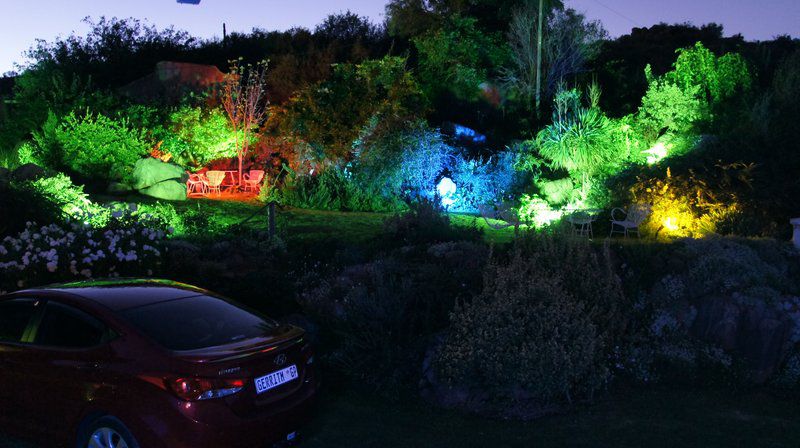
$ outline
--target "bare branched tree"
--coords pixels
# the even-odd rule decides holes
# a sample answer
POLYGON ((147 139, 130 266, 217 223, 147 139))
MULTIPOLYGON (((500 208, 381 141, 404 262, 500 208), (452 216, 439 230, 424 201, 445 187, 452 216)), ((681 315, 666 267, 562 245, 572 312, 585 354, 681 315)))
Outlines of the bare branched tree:
POLYGON ((560 81, 587 71, 587 65, 598 53, 601 41, 607 37, 607 33, 599 21, 587 21, 584 15, 570 9, 554 11, 548 21, 547 34, 543 48, 543 54, 548 66, 542 71, 546 76, 546 84, 545 91, 549 96, 554 93, 560 81))
POLYGON ((235 60, 231 62, 229 73, 223 79, 221 91, 221 102, 234 132, 238 161, 238 177, 240 187, 242 183, 243 158, 248 153, 251 132, 262 124, 267 115, 269 105, 266 93, 267 71, 267 62, 263 61, 255 65, 243 65, 241 60, 235 60))
POLYGON ((512 65, 505 70, 504 79, 506 85, 514 89, 524 100, 533 102, 537 115, 541 112, 542 97, 552 95, 561 80, 582 72, 586 69, 586 64, 597 52, 599 43, 606 34, 599 22, 587 22, 584 16, 570 9, 564 10, 561 2, 554 0, 529 0, 515 11, 510 24, 508 37, 512 52, 512 65))

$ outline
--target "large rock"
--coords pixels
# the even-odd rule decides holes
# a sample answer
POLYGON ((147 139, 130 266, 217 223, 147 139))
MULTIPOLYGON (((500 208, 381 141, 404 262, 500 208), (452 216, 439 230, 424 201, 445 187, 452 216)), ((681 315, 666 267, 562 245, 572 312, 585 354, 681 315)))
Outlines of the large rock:
POLYGON ((124 183, 116 182, 111 182, 107 189, 107 193, 114 195, 124 195, 132 192, 131 186, 124 183))
POLYGON ((187 191, 185 182, 180 182, 176 180, 168 180, 143 189, 138 190, 141 194, 155 198, 172 201, 182 201, 187 199, 187 191))
POLYGON ((135 163, 133 174, 133 188, 137 190, 141 190, 149 188, 166 181, 176 181, 180 183, 185 183, 188 178, 188 176, 182 167, 174 164, 166 163, 154 158, 144 158, 135 163))
POLYGON ((0 187, 7 185, 11 179, 11 172, 8 168, 0 167, 0 187))
POLYGON ((792 329, 792 320, 790 314, 781 309, 767 306, 764 302, 742 303, 733 298, 724 297, 708 297, 701 300, 697 308, 697 315, 691 328, 691 334, 698 339, 712 343, 729 352, 736 353, 742 357, 752 380, 757 383, 764 383, 780 367, 793 343, 791 339, 792 329))
POLYGON ((15 169, 12 176, 15 180, 23 182, 26 181, 33 181, 41 178, 45 176, 45 170, 41 167, 32 163, 22 165, 15 169))

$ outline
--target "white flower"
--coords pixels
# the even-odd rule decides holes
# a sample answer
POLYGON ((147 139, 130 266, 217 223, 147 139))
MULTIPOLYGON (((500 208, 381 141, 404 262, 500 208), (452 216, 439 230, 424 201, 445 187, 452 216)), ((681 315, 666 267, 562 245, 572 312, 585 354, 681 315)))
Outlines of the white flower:
POLYGON ((56 271, 57 267, 57 262, 48 262, 46 266, 48 271, 52 273, 56 271))

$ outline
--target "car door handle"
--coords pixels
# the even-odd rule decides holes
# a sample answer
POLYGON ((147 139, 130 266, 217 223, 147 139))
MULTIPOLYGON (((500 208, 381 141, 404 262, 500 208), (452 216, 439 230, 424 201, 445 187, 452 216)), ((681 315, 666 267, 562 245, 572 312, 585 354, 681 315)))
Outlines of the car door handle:
POLYGON ((85 371, 95 371, 100 369, 100 363, 94 362, 90 363, 82 363, 77 366, 76 366, 78 370, 85 371))
POLYGON ((76 370, 83 371, 92 371, 100 369, 100 364, 97 362, 89 362, 67 361, 57 361, 54 363, 56 366, 63 367, 72 368, 76 370))

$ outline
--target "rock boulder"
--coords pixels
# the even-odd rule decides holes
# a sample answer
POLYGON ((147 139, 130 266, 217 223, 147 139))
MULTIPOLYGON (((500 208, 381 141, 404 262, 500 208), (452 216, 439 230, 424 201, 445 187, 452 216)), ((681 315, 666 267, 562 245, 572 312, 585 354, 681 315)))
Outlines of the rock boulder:
POLYGON ((159 199, 173 201, 182 201, 187 199, 187 191, 185 182, 181 182, 176 180, 167 180, 139 190, 140 193, 144 195, 159 199))
POLYGON ((23 182, 26 181, 33 181, 41 178, 45 176, 45 170, 41 167, 31 163, 22 165, 14 170, 12 176, 15 180, 23 182))
POLYGON ((154 158, 146 158, 140 160, 135 164, 133 172, 133 183, 132 187, 136 190, 143 190, 149 188, 166 181, 175 181, 179 183, 185 183, 188 177, 183 168, 175 164, 166 163, 154 158))

